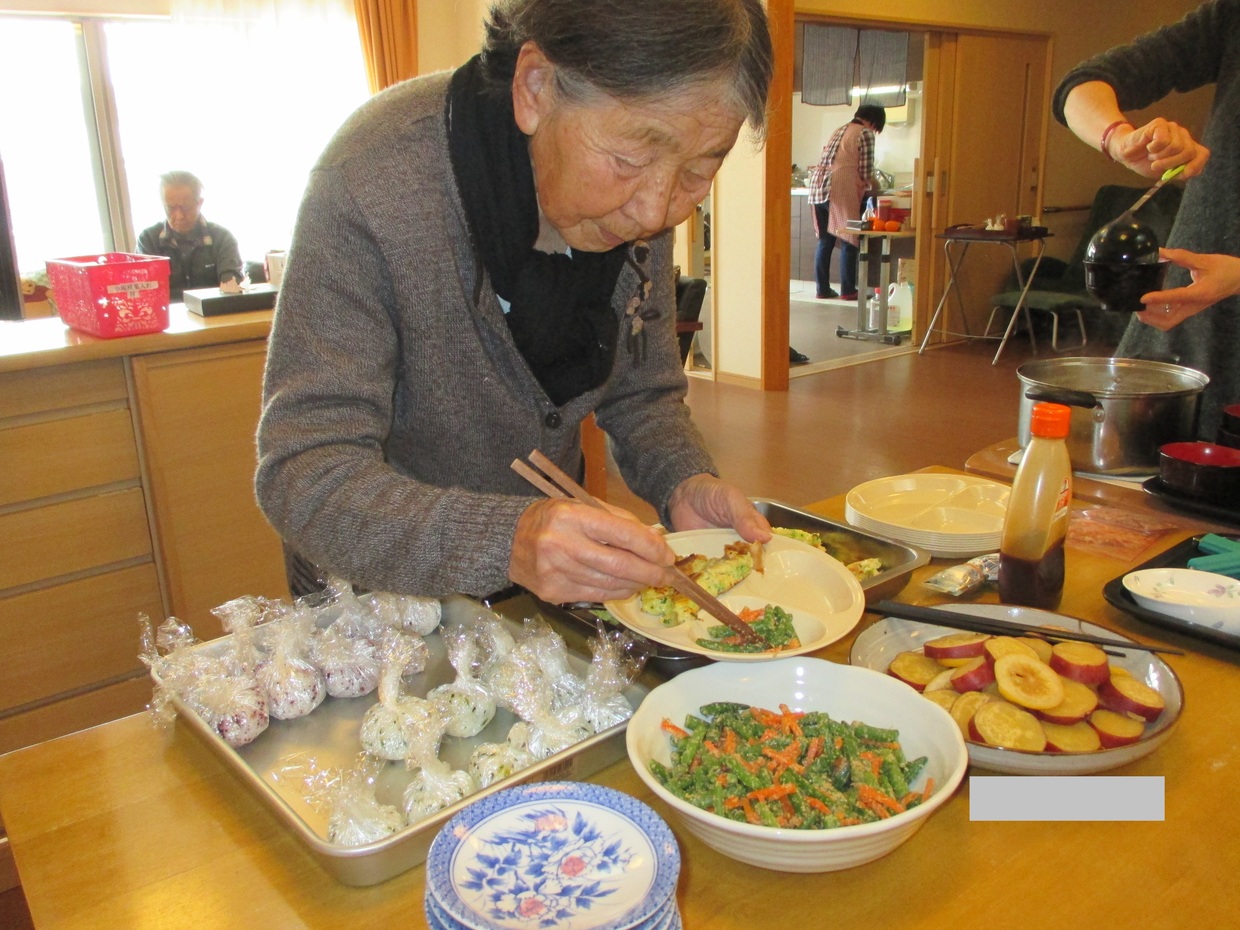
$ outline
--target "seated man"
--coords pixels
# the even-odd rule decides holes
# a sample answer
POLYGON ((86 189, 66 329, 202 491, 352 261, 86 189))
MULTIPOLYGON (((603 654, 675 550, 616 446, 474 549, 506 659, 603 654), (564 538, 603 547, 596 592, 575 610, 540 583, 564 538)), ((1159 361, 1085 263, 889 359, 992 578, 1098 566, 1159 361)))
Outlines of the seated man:
POLYGON ((170 295, 178 299, 185 289, 216 287, 228 280, 240 282, 243 276, 242 264, 236 239, 230 232, 217 224, 206 221, 200 213, 203 201, 201 180, 185 171, 171 171, 160 177, 161 195, 165 206, 166 220, 148 227, 139 236, 137 250, 141 254, 166 256, 171 260, 170 279, 170 295))

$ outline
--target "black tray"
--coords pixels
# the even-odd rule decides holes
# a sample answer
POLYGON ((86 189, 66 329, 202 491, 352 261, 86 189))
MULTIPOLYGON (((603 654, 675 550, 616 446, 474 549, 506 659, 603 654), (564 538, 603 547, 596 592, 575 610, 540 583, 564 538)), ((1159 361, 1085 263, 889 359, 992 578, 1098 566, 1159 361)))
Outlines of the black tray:
MULTIPOLYGON (((1125 572, 1106 584, 1103 589, 1104 598, 1114 606, 1144 621, 1199 639, 1230 648, 1240 650, 1240 636, 1196 624, 1148 609, 1138 604, 1123 585, 1123 577, 1131 572, 1125 572)), ((1183 541, 1130 571, 1135 571, 1144 569, 1186 567, 1189 559, 1202 554, 1197 547, 1200 536, 1183 541)), ((1240 539, 1233 534, 1226 538, 1240 539)))
POLYGON ((1240 526, 1240 510, 1226 507, 1185 495, 1165 485, 1158 475, 1146 480, 1142 485, 1143 490, 1176 508, 1186 510, 1198 515, 1205 516, 1219 522, 1240 526))

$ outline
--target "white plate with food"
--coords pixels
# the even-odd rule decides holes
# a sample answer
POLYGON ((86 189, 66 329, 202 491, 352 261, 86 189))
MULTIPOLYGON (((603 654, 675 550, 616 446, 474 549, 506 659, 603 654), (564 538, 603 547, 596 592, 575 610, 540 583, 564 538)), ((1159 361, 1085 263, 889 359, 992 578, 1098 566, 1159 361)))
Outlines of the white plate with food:
POLYGON ((816 651, 842 638, 856 626, 864 610, 865 598, 859 582, 847 567, 823 551, 800 540, 778 535, 762 546, 760 569, 753 566, 752 556, 747 567, 741 538, 731 529, 710 529, 667 534, 667 542, 682 560, 695 555, 700 557, 694 564, 684 563, 685 570, 733 611, 765 612, 768 605, 778 608, 789 616, 796 638, 789 644, 758 652, 729 652, 727 644, 717 646, 723 623, 687 604, 670 590, 648 590, 626 599, 606 602, 604 606, 620 623, 650 640, 681 651, 728 661, 761 661, 777 656, 792 656, 816 651))
MULTIPOLYGON (((1150 754, 1168 739, 1182 711, 1184 697, 1181 683, 1169 665, 1153 653, 1134 649, 1118 656, 1070 646, 1055 657, 1043 645, 1033 650, 1049 657, 1040 668, 1006 660, 1023 683, 1064 687, 1063 701, 1049 707, 1033 708, 1040 701, 1024 696, 1025 706, 1014 704, 995 676, 997 647, 990 656, 971 654, 986 639, 946 627, 886 617, 859 633, 850 652, 850 663, 892 674, 892 662, 902 655, 908 664, 897 675, 932 701, 934 691, 945 691, 953 706, 943 705, 963 730, 971 763, 1007 775, 1084 775, 1110 770, 1150 754), (990 703, 1004 706, 1000 712, 988 711, 986 723, 1023 738, 1029 734, 1046 743, 1042 748, 1017 748, 986 744, 976 730, 978 709, 990 703), (953 675, 980 679, 959 683, 948 683, 953 675), (936 643, 931 650, 934 656, 926 656, 926 643, 936 643), (956 703, 972 694, 965 704, 956 708, 956 703), (1069 745, 1083 748, 1063 752, 1069 745)), ((1120 640, 1128 637, 1086 621, 1036 609, 996 604, 952 605, 955 611, 994 620, 1052 627, 1120 640)), ((989 639, 1022 639, 1021 633, 989 639)))

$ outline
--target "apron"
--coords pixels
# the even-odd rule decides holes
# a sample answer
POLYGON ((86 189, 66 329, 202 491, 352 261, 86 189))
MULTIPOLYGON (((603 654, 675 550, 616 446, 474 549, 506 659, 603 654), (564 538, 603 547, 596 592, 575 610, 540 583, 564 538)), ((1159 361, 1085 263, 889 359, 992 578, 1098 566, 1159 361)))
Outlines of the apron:
POLYGON ((859 161, 861 133, 868 131, 861 124, 851 122, 846 126, 844 135, 837 150, 832 168, 829 201, 829 214, 828 231, 839 239, 855 247, 859 246, 859 238, 854 231, 846 230, 846 221, 861 219, 863 198, 869 187, 870 178, 860 176, 859 161))

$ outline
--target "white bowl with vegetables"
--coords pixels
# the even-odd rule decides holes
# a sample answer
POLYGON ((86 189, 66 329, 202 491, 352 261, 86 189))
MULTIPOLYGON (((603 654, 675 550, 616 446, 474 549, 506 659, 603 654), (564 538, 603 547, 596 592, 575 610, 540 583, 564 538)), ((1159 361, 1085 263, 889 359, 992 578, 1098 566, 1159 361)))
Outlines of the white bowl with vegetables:
POLYGON ((882 857, 909 839, 954 792, 964 775, 968 762, 964 742, 951 716, 898 681, 875 671, 797 656, 744 666, 716 664, 686 671, 650 692, 628 723, 626 738, 629 757, 640 777, 698 839, 727 856, 760 867, 787 872, 826 872, 855 867, 882 857), (688 756, 705 753, 690 777, 688 756), (717 733, 698 732, 702 725, 717 727, 717 733), (758 711, 729 707, 711 705, 745 705, 758 711))

